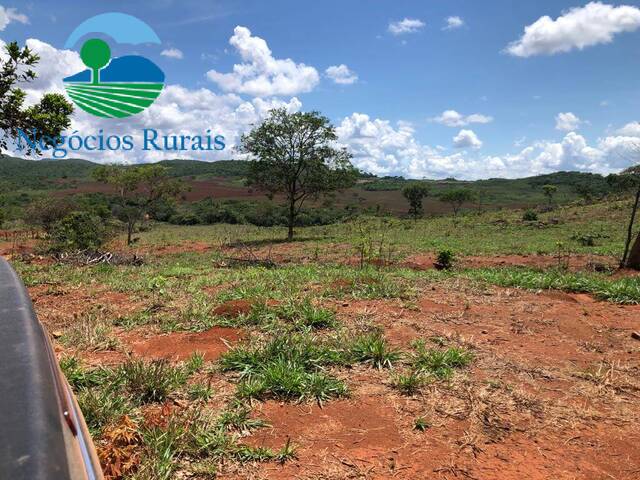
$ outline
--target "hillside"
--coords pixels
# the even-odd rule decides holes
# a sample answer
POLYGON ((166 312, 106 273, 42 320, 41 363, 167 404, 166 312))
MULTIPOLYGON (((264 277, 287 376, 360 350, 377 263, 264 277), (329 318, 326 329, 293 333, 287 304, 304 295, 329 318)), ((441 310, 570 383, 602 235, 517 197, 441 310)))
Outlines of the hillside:
MULTIPOLYGON (((601 175, 576 172, 557 172, 552 174, 519 179, 490 179, 474 181, 463 181, 454 179, 436 180, 420 180, 428 185, 431 194, 425 203, 425 210, 435 214, 449 212, 449 207, 436 199, 440 193, 453 188, 467 188, 477 193, 479 201, 466 207, 515 208, 524 208, 542 204, 547 201, 541 187, 546 184, 555 185, 558 190, 553 201, 566 204, 579 198, 578 192, 587 193, 594 197, 601 197, 610 191, 606 179, 601 175)), ((60 195, 71 195, 95 192, 108 193, 109 190, 91 180, 91 171, 99 164, 82 159, 42 160, 28 160, 5 156, 0 159, 0 190, 4 195, 3 204, 23 204, 29 201, 25 196, 43 195, 53 189, 60 195)), ((247 188, 243 180, 248 171, 248 161, 232 160, 209 162, 176 159, 158 162, 168 168, 172 176, 182 178, 189 184, 190 190, 184 199, 189 202, 212 197, 218 199, 244 199, 250 197, 263 202, 264 196, 247 188)), ((377 177, 364 173, 355 187, 336 195, 335 200, 340 207, 354 206, 399 214, 406 212, 406 202, 401 193, 403 187, 414 181, 398 177, 377 177)))

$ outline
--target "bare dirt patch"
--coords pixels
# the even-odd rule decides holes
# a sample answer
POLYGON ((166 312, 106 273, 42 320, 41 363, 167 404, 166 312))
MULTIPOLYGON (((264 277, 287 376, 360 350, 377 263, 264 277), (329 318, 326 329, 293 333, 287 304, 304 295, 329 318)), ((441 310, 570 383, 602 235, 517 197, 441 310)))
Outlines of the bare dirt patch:
POLYGON ((38 317, 48 328, 67 325, 79 316, 88 312, 92 309, 105 309, 115 319, 129 315, 142 308, 141 304, 133 299, 126 293, 112 291, 101 285, 94 285, 82 287, 64 287, 59 285, 41 284, 28 289, 38 317))
POLYGON ((238 329, 219 327, 215 327, 204 332, 194 333, 180 332, 157 336, 142 341, 132 342, 131 347, 134 354, 151 359, 165 359, 175 361, 187 360, 193 353, 199 352, 204 355, 205 360, 210 361, 218 359, 221 355, 229 349, 229 345, 236 343, 242 338, 242 334, 238 329))
POLYGON ((212 313, 216 315, 228 318, 235 318, 240 316, 245 315, 250 313, 253 307, 253 303, 245 300, 231 300, 219 305, 213 309, 212 313))

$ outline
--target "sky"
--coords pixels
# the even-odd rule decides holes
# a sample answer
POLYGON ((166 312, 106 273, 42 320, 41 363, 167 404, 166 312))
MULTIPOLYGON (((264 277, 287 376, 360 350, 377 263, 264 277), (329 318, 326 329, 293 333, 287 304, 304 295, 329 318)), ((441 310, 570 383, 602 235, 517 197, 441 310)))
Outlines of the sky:
MULTIPOLYGON (((62 48, 72 31, 86 19, 105 12, 121 12, 136 16, 153 28, 162 44, 131 45, 110 43, 114 56, 136 53, 152 59, 166 73, 166 87, 151 108, 125 120, 99 119, 76 110, 70 132, 87 134, 98 130, 121 135, 152 127, 167 133, 203 133, 208 129, 226 137, 226 150, 179 156, 202 160, 241 158, 233 149, 241 135, 265 118, 271 108, 284 107, 291 111, 320 111, 335 125, 339 144, 351 150, 355 166, 377 175, 400 175, 411 178, 515 178, 562 170, 611 173, 637 163, 640 150, 640 0, 621 3, 550 0, 523 1, 507 0, 353 0, 306 2, 288 0, 204 1, 199 0, 107 1, 78 2, 29 0, 0 5, 0 40, 25 43, 41 56, 37 81, 24 87, 33 103, 45 92, 64 92, 62 78, 85 69, 78 54, 81 42, 69 51, 62 48)), ((78 155, 95 161, 133 163, 177 157, 175 153, 136 150, 78 155)))

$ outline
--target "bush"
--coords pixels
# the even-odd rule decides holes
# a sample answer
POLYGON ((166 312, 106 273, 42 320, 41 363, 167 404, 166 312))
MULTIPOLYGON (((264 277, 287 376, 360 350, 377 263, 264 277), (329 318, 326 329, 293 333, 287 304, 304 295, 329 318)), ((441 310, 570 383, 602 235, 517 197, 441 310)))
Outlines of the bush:
POLYGON ((56 252, 78 250, 97 250, 101 248, 106 241, 108 236, 108 229, 105 225, 102 219, 87 212, 72 212, 53 225, 50 235, 51 244, 50 249, 56 252))
POLYGON ((537 213, 533 210, 528 210, 524 212, 523 217, 522 216, 523 221, 537 221, 538 217, 537 213))
POLYGON ((31 203, 25 210, 24 217, 26 223, 35 227, 43 229, 46 233, 51 233, 57 223, 61 221, 67 216, 71 214, 75 207, 68 198, 57 199, 47 198, 41 198, 31 203))
POLYGON ((434 265, 437 269, 442 270, 446 270, 451 269, 455 260, 455 257, 452 251, 448 250, 443 250, 438 253, 436 261, 434 265))

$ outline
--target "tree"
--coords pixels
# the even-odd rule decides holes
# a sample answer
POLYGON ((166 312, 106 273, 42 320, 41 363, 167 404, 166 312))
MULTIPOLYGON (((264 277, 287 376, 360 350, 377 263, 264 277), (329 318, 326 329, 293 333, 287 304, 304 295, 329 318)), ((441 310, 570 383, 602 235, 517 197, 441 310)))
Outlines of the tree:
POLYGON ((73 202, 68 198, 51 198, 47 197, 36 200, 27 207, 25 214, 25 222, 34 227, 42 229, 45 233, 50 234, 55 224, 71 213, 75 208, 73 202))
POLYGON ((409 203, 409 207, 408 214, 416 220, 423 216, 424 211, 423 206, 423 199, 428 196, 429 190, 426 185, 418 183, 414 183, 407 186, 402 190, 402 194, 409 203))
POLYGON ((474 200, 475 196, 474 192, 468 189, 464 188, 459 188, 455 189, 449 190, 440 195, 439 198, 442 202, 449 203, 454 211, 454 216, 457 216, 464 203, 470 202, 474 200))
POLYGON ((620 262, 620 266, 640 270, 640 234, 637 236, 630 254, 629 249, 632 240, 635 221, 638 208, 640 201, 640 166, 636 166, 625 170, 618 174, 608 175, 607 180, 611 187, 621 192, 634 192, 634 199, 630 215, 630 219, 628 224, 623 255, 620 262))
POLYGON ((109 45, 101 39, 91 39, 86 41, 81 49, 80 55, 83 62, 86 66, 92 70, 92 84, 98 85, 100 78, 99 71, 108 64, 111 57, 111 53, 109 45))
MULTIPOLYGON (((4 58, 0 59, 0 129, 4 134, 0 139, 0 153, 8 148, 9 140, 19 137, 19 130, 30 132, 36 130, 43 145, 48 147, 56 144, 61 133, 70 126, 70 117, 73 112, 73 106, 60 94, 44 94, 39 102, 29 107, 24 106, 26 92, 17 86, 32 81, 38 77, 33 69, 39 60, 38 55, 34 54, 28 47, 20 48, 16 41, 5 45, 5 53, 4 58)), ((28 143, 26 154, 41 153, 39 145, 33 150, 28 143)))
POLYGON ((176 196, 185 188, 180 181, 170 177, 168 173, 168 168, 158 165, 147 165, 128 167, 112 165, 97 167, 92 173, 93 179, 114 186, 117 192, 119 202, 114 210, 114 215, 126 225, 127 233, 127 245, 131 245, 133 241, 132 237, 137 225, 144 219, 146 214, 160 202, 165 199, 176 196))
POLYGON ((248 184, 264 191, 270 199, 277 193, 285 196, 287 208, 288 240, 292 241, 297 217, 305 201, 310 198, 317 198, 326 193, 350 187, 354 184, 357 177, 357 171, 350 162, 351 154, 345 149, 339 149, 334 146, 337 136, 328 119, 317 112, 303 112, 289 113, 283 108, 272 110, 266 120, 247 134, 242 136, 239 151, 248 154, 252 157, 248 175, 248 184))
POLYGON ((550 206, 552 205, 554 195, 556 194, 558 190, 558 186, 552 185, 547 184, 542 186, 543 193, 547 198, 549 207, 550 206))

